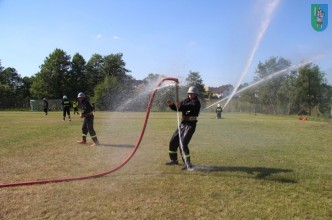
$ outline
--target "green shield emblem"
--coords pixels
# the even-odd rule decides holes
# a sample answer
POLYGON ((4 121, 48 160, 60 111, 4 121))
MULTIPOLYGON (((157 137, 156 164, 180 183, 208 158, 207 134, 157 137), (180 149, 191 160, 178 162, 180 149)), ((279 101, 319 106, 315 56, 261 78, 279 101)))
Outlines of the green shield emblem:
POLYGON ((325 30, 327 28, 328 24, 328 4, 312 4, 311 7, 311 25, 313 28, 315 30, 320 32, 325 30))

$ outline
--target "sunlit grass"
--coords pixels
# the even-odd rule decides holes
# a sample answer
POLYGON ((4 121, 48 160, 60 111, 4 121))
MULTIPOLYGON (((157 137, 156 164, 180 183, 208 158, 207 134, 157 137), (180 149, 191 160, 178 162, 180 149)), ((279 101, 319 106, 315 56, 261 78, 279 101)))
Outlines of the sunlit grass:
MULTIPOLYGON (((141 145, 132 160, 120 170, 100 178, 76 181, 27 186, 0 188, 0 219, 328 219, 332 219, 331 196, 332 177, 331 164, 332 127, 330 122, 300 121, 293 117, 240 114, 224 114, 224 119, 217 121, 212 113, 202 113, 190 146, 195 171, 183 171, 181 166, 168 167, 163 164, 168 161, 168 142, 177 125, 176 113, 160 113, 152 112, 141 145)), ((51 112, 47 117, 40 112, 0 112, 0 183, 39 180, 66 177, 76 177, 105 171, 121 163, 131 152, 141 132, 145 113, 129 113, 95 112, 95 129, 102 145, 97 147, 83 146, 76 143, 81 137, 82 120, 74 115, 72 122, 62 122, 61 112, 51 112)))

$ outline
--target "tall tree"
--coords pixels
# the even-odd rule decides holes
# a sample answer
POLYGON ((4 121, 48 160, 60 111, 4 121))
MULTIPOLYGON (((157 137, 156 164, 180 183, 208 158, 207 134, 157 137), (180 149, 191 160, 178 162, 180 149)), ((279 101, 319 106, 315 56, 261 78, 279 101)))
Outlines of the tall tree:
POLYGON ((203 79, 201 77, 199 72, 190 71, 186 79, 186 84, 188 87, 192 86, 196 86, 202 94, 204 92, 204 88, 203 79))
POLYGON ((118 104, 118 100, 114 94, 116 94, 117 93, 118 85, 116 77, 112 76, 107 76, 102 83, 99 83, 95 88, 95 92, 94 90, 95 95, 94 100, 98 109, 103 110, 115 110, 118 104))
POLYGON ((78 53, 77 53, 72 57, 71 68, 69 78, 69 83, 71 88, 69 93, 68 91, 69 98, 70 97, 76 97, 79 92, 85 92, 87 87, 85 72, 85 68, 86 62, 82 55, 81 55, 78 53))
POLYGON ((22 79, 20 75, 17 72, 15 68, 7 67, 9 68, 5 68, 2 72, 1 70, 0 77, 0 81, 1 83, 9 85, 12 89, 16 89, 22 85, 22 79))
POLYGON ((31 93, 34 98, 38 98, 40 99, 45 97, 50 98, 55 98, 57 99, 62 98, 63 95, 67 94, 70 90, 69 69, 70 71, 70 56, 66 54, 63 50, 59 49, 54 49, 56 50, 52 53, 45 59, 44 64, 41 65, 40 72, 37 73, 34 81, 31 88, 31 93))
POLYGON ((285 80, 282 81, 280 85, 279 93, 280 99, 282 102, 282 104, 286 106, 286 114, 293 114, 298 112, 296 97, 295 89, 296 85, 295 85, 298 73, 297 74, 297 70, 294 70, 289 72, 289 74, 285 76, 285 80))
POLYGON ((23 102, 22 97, 20 93, 20 89, 23 85, 22 79, 20 75, 17 72, 15 68, 8 67, 8 68, 3 69, 0 73, 0 84, 1 86, 0 91, 1 107, 6 108, 17 107, 21 107, 23 106, 23 102))
MULTIPOLYGON (((154 101, 152 106, 152 110, 160 111, 164 110, 169 109, 168 105, 166 104, 166 100, 169 99, 173 99, 171 100, 176 101, 176 92, 175 88, 176 87, 171 84, 170 86, 164 87, 159 88, 156 94, 155 93, 154 101)), ((144 84, 144 88, 141 90, 149 93, 146 96, 144 108, 140 108, 143 110, 147 107, 148 100, 149 102, 150 93, 152 93, 156 86, 162 79, 166 77, 165 75, 159 74, 150 73, 147 77, 143 79, 144 84)), ((181 93, 181 90, 177 90, 180 91, 181 93)), ((143 93, 145 92, 140 92, 143 93)))
POLYGON ((2 109, 11 108, 15 105, 14 104, 12 101, 12 97, 14 97, 14 93, 12 89, 11 89, 9 85, 0 83, 0 108, 2 109))
POLYGON ((27 107, 29 106, 30 96, 31 98, 30 89, 33 82, 34 77, 24 77, 22 80, 22 85, 19 89, 19 97, 21 97, 23 105, 23 107, 27 107))
POLYGON ((147 74, 149 75, 143 79, 143 81, 146 87, 150 87, 152 90, 157 84, 162 78, 166 77, 165 75, 159 74, 149 73, 151 74, 147 74), (152 86, 153 88, 151 88, 152 86))
POLYGON ((263 104, 271 106, 275 114, 279 113, 280 111, 281 104, 286 101, 282 99, 287 97, 283 90, 280 89, 282 84, 288 79, 287 75, 280 75, 274 78, 267 78, 272 76, 276 73, 282 70, 286 69, 292 64, 287 60, 281 57, 272 57, 263 63, 259 62, 255 74, 254 81, 262 80, 267 79, 263 84, 259 86, 259 101, 263 104))
POLYGON ((113 76, 117 78, 117 80, 121 82, 122 81, 126 80, 127 76, 127 72, 131 72, 125 68, 125 64, 126 65, 122 58, 123 56, 122 52, 117 54, 112 54, 108 55, 103 58, 104 60, 103 71, 105 76, 113 76))
POLYGON ((99 108, 104 109, 117 109, 117 106, 121 104, 126 98, 130 97, 133 93, 133 84, 135 80, 131 76, 126 74, 130 71, 125 68, 125 63, 122 59, 123 54, 119 53, 120 54, 112 54, 102 57, 96 54, 91 58, 87 65, 87 77, 90 83, 89 85, 91 88, 95 88, 93 92, 90 93, 99 104, 99 108), (110 96, 113 99, 109 99, 110 96))
POLYGON ((186 86, 188 87, 192 86, 196 86, 198 89, 200 93, 199 96, 203 105, 205 104, 204 93, 205 90, 204 89, 203 78, 202 80, 201 76, 199 72, 190 71, 186 79, 186 86))
POLYGON ((91 58, 89 60, 86 65, 86 93, 91 96, 95 95, 94 94, 94 88, 100 83, 104 81, 105 77, 104 71, 103 70, 104 60, 102 56, 98 54, 93 54, 91 58))
POLYGON ((3 68, 1 64, 1 58, 0 60, 0 74, 3 70, 3 68))
POLYGON ((321 87, 322 87, 321 92, 322 90, 322 98, 319 106, 319 110, 326 116, 329 118, 332 118, 332 86, 327 84, 328 83, 323 83, 321 87))
POLYGON ((325 75, 318 66, 311 63, 299 69, 299 74, 295 84, 296 86, 296 98, 300 104, 299 108, 303 107, 307 109, 310 116, 312 108, 319 104, 323 104, 322 101, 324 98, 324 86, 322 85, 326 83, 325 75))

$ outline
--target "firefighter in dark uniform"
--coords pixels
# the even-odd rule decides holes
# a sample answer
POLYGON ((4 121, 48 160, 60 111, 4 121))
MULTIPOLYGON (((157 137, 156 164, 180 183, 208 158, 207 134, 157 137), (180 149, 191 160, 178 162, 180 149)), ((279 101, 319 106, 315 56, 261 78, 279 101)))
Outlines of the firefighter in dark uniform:
POLYGON ((188 98, 177 104, 177 105, 170 100, 166 101, 168 105, 172 110, 177 111, 178 107, 178 111, 182 112, 182 120, 180 126, 175 131, 169 143, 169 156, 171 161, 166 163, 166 165, 175 165, 179 164, 178 159, 178 155, 177 151, 179 146, 180 146, 179 133, 178 129, 180 128, 181 139, 183 147, 184 155, 182 155, 183 162, 187 162, 186 166, 183 168, 187 168, 191 169, 192 167, 190 160, 190 151, 188 145, 195 131, 197 122, 197 118, 199 114, 201 106, 198 96, 199 93, 197 87, 191 86, 188 90, 187 95, 188 93, 188 98))
POLYGON ((93 126, 94 122, 93 108, 89 101, 86 98, 85 94, 81 92, 78 95, 78 102, 81 106, 82 108, 82 112, 80 117, 84 119, 82 127, 82 138, 78 143, 82 144, 86 144, 86 139, 88 131, 92 139, 94 143, 90 146, 95 146, 100 144, 97 138, 97 136, 93 126))
POLYGON ((73 107, 74 115, 77 113, 79 116, 78 108, 78 104, 76 100, 73 102, 73 107))
POLYGON ((66 114, 68 115, 69 121, 71 121, 70 112, 71 103, 65 94, 63 97, 62 103, 61 103, 63 107, 63 121, 65 121, 66 114))
POLYGON ((221 106, 219 105, 221 104, 218 104, 216 110, 216 117, 217 119, 221 119, 221 117, 223 110, 221 106))
POLYGON ((46 116, 48 113, 48 102, 45 97, 43 100, 43 108, 46 116))

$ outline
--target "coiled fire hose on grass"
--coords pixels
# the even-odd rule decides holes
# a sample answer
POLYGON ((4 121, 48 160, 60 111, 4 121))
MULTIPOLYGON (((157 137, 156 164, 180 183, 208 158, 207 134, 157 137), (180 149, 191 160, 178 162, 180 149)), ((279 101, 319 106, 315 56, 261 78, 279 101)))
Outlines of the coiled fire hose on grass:
POLYGON ((136 152, 143 138, 147 124, 150 112, 155 95, 158 88, 165 81, 174 81, 177 85, 179 82, 177 78, 170 77, 166 77, 161 80, 157 85, 151 94, 147 109, 146 110, 146 114, 142 129, 139 137, 135 145, 135 146, 129 155, 125 160, 115 167, 111 169, 104 172, 99 173, 85 176, 77 177, 60 178, 54 179, 45 180, 31 181, 20 182, 4 183, 0 183, 0 187, 9 187, 13 186, 30 185, 40 184, 53 183, 68 181, 82 180, 87 179, 101 177, 117 171, 129 162, 136 152))

